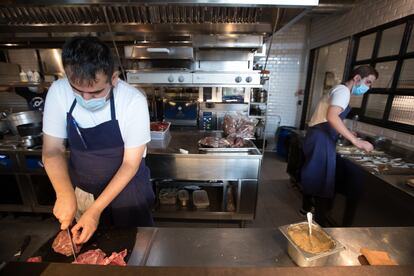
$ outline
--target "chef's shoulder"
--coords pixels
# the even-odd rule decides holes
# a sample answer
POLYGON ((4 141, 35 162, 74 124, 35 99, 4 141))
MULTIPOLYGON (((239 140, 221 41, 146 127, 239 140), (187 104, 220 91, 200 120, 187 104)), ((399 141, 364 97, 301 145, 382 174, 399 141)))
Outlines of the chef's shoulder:
POLYGON ((126 81, 119 80, 117 84, 117 88, 119 95, 121 95, 120 99, 124 99, 122 100, 126 102, 124 103, 131 104, 137 102, 144 102, 146 103, 147 101, 145 93, 141 90, 125 82, 126 81))
POLYGON ((68 78, 62 78, 54 81, 48 90, 46 101, 49 99, 49 101, 58 102, 65 106, 70 105, 74 98, 73 93, 73 91, 67 79, 68 78))
POLYGON ((332 89, 330 93, 329 98, 330 105, 338 106, 344 109, 347 107, 350 101, 350 91, 347 86, 343 85, 344 84, 339 84, 332 89))

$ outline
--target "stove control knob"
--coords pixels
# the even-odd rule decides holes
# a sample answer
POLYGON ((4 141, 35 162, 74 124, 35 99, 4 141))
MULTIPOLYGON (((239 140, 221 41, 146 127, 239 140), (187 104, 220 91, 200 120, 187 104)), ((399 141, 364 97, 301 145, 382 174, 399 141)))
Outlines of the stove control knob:
POLYGON ((184 76, 180 75, 182 76, 179 76, 178 81, 180 82, 184 82, 184 76))
POLYGON ((236 83, 240 83, 242 81, 242 77, 240 76, 239 76, 235 78, 236 83))
POLYGON ((171 74, 168 78, 168 80, 171 84, 174 80, 174 78, 171 74))
POLYGON ((250 76, 249 75, 246 79, 246 82, 249 83, 252 81, 252 77, 250 76))

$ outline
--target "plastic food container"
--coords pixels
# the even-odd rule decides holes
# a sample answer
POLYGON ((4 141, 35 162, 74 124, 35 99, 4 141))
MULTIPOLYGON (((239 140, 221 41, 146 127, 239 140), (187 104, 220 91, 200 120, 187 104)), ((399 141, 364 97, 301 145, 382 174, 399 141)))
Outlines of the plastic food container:
POLYGON ((182 207, 184 207, 188 205, 189 199, 189 192, 186 190, 179 190, 177 194, 178 199, 182 207))
POLYGON ((325 265, 329 258, 333 255, 345 249, 345 247, 340 243, 323 230, 320 226, 313 222, 312 229, 323 232, 327 237, 333 241, 333 245, 331 249, 327 251, 315 254, 310 253, 303 250, 297 245, 295 243, 288 234, 288 230, 292 227, 303 225, 307 225, 307 222, 301 222, 301 223, 286 225, 279 227, 279 229, 286 238, 288 242, 287 250, 289 255, 292 259, 298 266, 303 267, 321 266, 325 265))
POLYGON ((165 188, 160 190, 159 195, 160 204, 165 205, 176 205, 177 193, 176 189, 172 188, 165 188))
MULTIPOLYGON (((168 126, 162 131, 155 131, 151 130, 150 132, 152 141, 153 140, 163 140, 169 132, 170 127, 171 123, 169 122, 162 122, 164 123, 168 126)), ((151 129, 157 124, 160 124, 160 122, 152 122, 150 123, 151 129)))
POLYGON ((200 209, 209 207, 210 204, 207 192, 204 190, 195 190, 197 191, 193 191, 192 196, 193 199, 193 203, 196 208, 200 208, 200 209))

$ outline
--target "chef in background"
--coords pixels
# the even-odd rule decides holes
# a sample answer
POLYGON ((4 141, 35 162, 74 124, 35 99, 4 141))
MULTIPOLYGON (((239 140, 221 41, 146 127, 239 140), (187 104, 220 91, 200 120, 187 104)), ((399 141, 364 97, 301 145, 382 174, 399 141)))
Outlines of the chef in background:
POLYGON ((378 72, 372 67, 368 65, 363 65, 353 70, 350 75, 349 79, 345 82, 334 87, 328 94, 324 95, 318 104, 314 113, 310 121, 303 147, 305 159, 301 174, 301 182, 303 189, 303 201, 300 213, 304 215, 314 208, 315 214, 315 220, 322 226, 327 226, 326 215, 330 208, 335 189, 336 151, 336 142, 338 134, 340 134, 358 148, 368 152, 374 149, 369 142, 359 139, 347 129, 343 122, 351 108, 349 104, 351 95, 361 96, 368 91, 372 84, 378 77, 378 72))
POLYGON ((87 242, 97 228, 98 224, 106 226, 150 226, 154 224, 150 211, 155 198, 150 182, 149 169, 145 166, 146 145, 150 140, 149 116, 146 98, 143 93, 118 78, 118 73, 114 71, 114 61, 110 48, 96 37, 73 37, 64 44, 62 52, 62 60, 67 78, 55 81, 50 88, 46 98, 43 121, 43 149, 42 156, 45 168, 56 193, 56 200, 53 211, 63 230, 69 228, 76 215, 77 223, 71 229, 76 243, 87 242), (66 158, 66 142, 70 151, 70 158, 66 158))

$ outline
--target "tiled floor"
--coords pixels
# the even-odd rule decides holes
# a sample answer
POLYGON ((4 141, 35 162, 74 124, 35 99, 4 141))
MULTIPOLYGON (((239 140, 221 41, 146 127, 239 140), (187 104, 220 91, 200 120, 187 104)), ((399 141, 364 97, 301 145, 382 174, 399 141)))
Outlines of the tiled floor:
MULTIPOLYGON (((296 188, 290 183, 289 178, 286 172, 286 162, 279 160, 273 152, 267 152, 264 157, 260 182, 259 187, 258 202, 256 216, 254 221, 246 223, 245 227, 266 227, 275 228, 282 225, 298 221, 302 219, 297 212, 300 206, 301 199, 300 194, 296 188)), ((32 235, 32 241, 22 257, 23 259, 32 254, 36 249, 53 235, 58 230, 58 225, 53 217, 18 215, 3 215, 0 219, 0 261, 5 260, 9 260, 18 249, 26 235, 32 235)), ((156 222, 156 226, 161 227, 239 227, 238 223, 198 222, 156 222)))

